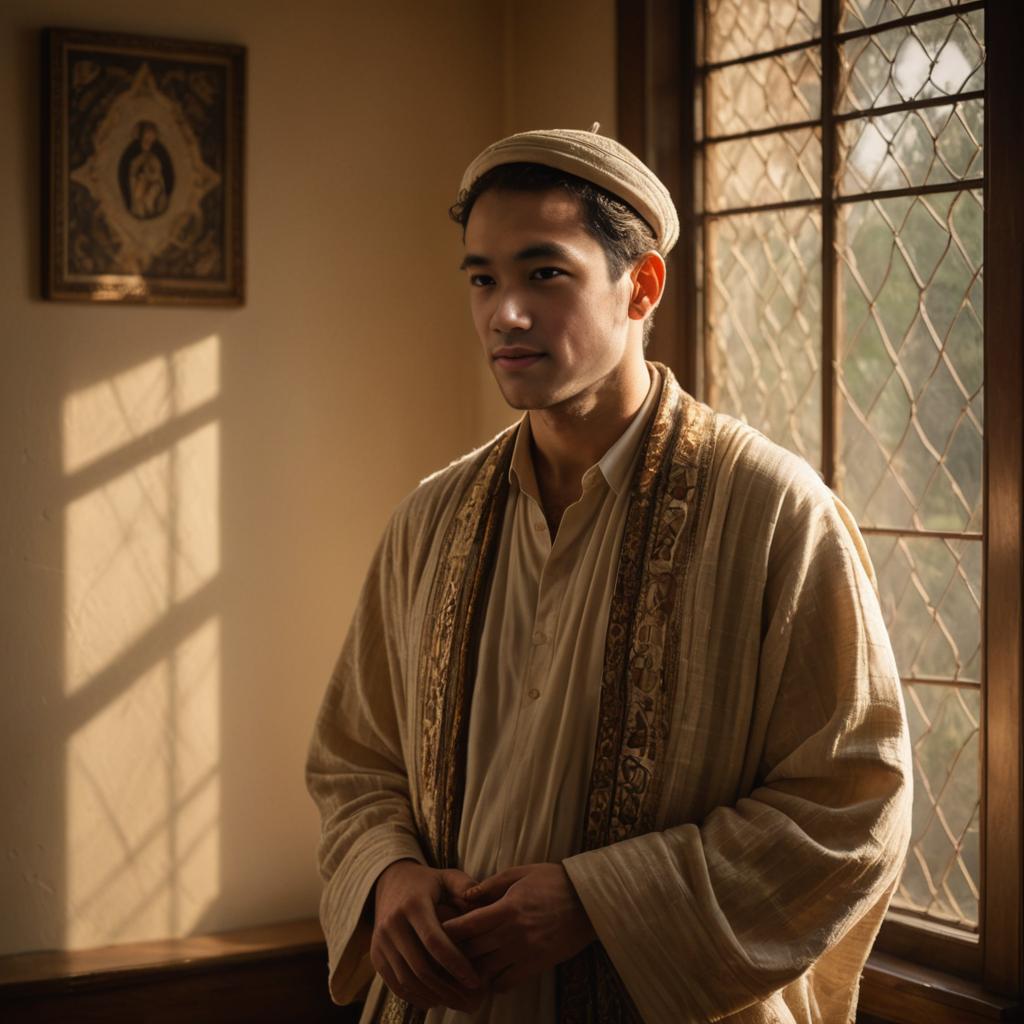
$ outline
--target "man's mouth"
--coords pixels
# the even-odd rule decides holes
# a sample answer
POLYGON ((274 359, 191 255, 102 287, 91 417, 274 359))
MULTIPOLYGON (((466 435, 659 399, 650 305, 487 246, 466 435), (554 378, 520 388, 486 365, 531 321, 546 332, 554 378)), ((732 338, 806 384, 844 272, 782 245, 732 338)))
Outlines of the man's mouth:
POLYGON ((492 353, 493 362, 504 369, 524 369, 532 365, 544 357, 544 353, 535 350, 514 346, 507 346, 499 349, 492 353))

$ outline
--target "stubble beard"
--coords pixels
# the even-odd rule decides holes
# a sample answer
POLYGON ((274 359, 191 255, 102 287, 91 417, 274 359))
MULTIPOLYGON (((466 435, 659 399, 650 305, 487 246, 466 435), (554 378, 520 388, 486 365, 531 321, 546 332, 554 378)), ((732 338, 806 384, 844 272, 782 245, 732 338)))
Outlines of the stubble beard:
MULTIPOLYGON (((556 383, 547 384, 540 381, 525 381, 519 382, 503 379, 501 372, 497 367, 492 366, 492 372, 499 390, 504 400, 509 407, 518 411, 540 411, 550 409, 561 404, 571 396, 557 394, 561 390, 565 390, 565 385, 560 386, 556 383)), ((551 360, 550 355, 544 355, 543 360, 551 360)))

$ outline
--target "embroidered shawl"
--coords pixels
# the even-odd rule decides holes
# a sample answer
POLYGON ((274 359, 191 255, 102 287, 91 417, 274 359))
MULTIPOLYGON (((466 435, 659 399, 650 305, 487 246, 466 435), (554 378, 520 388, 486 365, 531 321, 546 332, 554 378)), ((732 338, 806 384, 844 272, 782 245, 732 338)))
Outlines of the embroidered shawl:
MULTIPOLYGON (((852 1019, 859 975, 897 879, 910 830, 910 755, 899 682, 862 541, 847 511, 805 464, 745 425, 709 410, 683 393, 664 367, 662 391, 642 445, 631 489, 605 638, 596 737, 579 852, 563 862, 601 941, 557 970, 559 1021, 754 1024, 814 1024, 852 1019)), ((315 728, 306 782, 321 811, 322 922, 329 941, 332 997, 351 1002, 374 975, 368 960, 369 926, 359 915, 379 871, 400 856, 453 866, 460 824, 477 642, 502 523, 514 435, 511 431, 422 484, 395 514, 372 566, 315 728)), ((376 1020, 417 1022, 418 1013, 387 993, 376 1004, 376 1020)))
MULTIPOLYGON (((672 626, 692 553, 694 535, 691 507, 699 498, 713 452, 712 411, 683 393, 668 368, 658 365, 663 389, 644 440, 628 510, 606 638, 598 731, 581 850, 594 849, 653 829, 660 782, 658 770, 677 682, 681 631, 672 626)), ((454 867, 466 766, 466 738, 472 701, 475 644, 481 625, 507 497, 508 471, 515 435, 509 430, 495 441, 465 493, 447 529, 425 616, 419 672, 423 727, 417 824, 432 866, 454 867)), ((559 978, 559 1015, 562 1022, 640 1020, 608 959, 594 946, 561 968, 559 978)), ((414 1024, 424 1016, 389 992, 379 1018, 387 1024, 414 1024)))

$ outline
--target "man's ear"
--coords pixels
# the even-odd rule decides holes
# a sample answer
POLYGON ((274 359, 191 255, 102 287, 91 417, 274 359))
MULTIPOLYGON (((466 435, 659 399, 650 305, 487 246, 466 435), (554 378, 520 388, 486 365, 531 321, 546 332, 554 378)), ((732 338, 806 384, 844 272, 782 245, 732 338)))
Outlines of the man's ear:
POLYGON ((630 273, 632 287, 628 310, 628 318, 642 321, 657 305, 663 293, 666 275, 666 264, 660 254, 653 250, 644 254, 638 261, 630 273))

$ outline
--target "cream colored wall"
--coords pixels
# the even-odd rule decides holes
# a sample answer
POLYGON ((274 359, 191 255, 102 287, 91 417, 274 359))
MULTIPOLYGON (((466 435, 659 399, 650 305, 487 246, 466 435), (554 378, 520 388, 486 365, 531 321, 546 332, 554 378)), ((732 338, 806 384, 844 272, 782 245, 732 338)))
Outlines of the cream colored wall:
MULTIPOLYGON (((505 0, 503 34, 505 75, 502 102, 502 134, 534 129, 564 127, 588 129, 597 120, 603 133, 615 135, 616 126, 615 63, 615 0, 563 0, 551 4, 535 0, 505 0)), ((491 436, 515 418, 499 395, 487 364, 477 362, 479 400, 477 427, 481 437, 491 436)))
POLYGON ((458 274, 459 240, 443 213, 466 160, 505 129, 613 119, 613 0, 488 5, 456 0, 401 0, 382 7, 339 0, 180 0, 172 5, 141 5, 133 0, 7 0, 0 9, 0 207, 0 637, 0 952, 82 946, 207 931, 313 914, 320 888, 314 865, 317 818, 302 786, 302 765, 312 720, 383 521, 397 500, 423 475, 509 421, 477 352, 458 274), (249 298, 242 309, 131 308, 43 302, 38 296, 38 29, 49 24, 236 42, 249 47, 247 219, 249 298))

